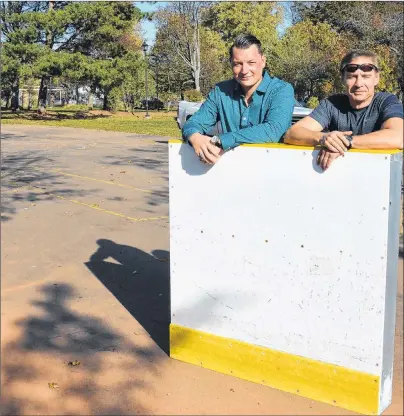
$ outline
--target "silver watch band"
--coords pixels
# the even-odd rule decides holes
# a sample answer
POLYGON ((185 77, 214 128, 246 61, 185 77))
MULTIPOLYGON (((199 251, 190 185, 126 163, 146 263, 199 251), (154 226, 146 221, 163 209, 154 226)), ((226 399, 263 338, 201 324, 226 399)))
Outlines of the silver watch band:
POLYGON ((221 141, 219 136, 216 135, 212 137, 211 138, 210 140, 212 144, 219 146, 221 146, 221 141))

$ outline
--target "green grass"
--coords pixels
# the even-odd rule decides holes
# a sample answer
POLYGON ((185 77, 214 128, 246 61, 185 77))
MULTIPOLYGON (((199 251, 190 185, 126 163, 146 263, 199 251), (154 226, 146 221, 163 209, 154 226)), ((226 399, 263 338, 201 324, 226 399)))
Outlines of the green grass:
POLYGON ((10 111, 2 111, 2 115, 1 120, 2 124, 18 124, 31 125, 54 126, 80 128, 122 132, 153 135, 166 136, 176 138, 181 137, 175 118, 176 112, 150 112, 151 118, 145 120, 145 112, 127 113, 111 113, 97 110, 93 111, 70 109, 66 109, 53 109, 48 111, 46 115, 40 115, 33 111, 21 111, 17 114, 14 114, 10 111))

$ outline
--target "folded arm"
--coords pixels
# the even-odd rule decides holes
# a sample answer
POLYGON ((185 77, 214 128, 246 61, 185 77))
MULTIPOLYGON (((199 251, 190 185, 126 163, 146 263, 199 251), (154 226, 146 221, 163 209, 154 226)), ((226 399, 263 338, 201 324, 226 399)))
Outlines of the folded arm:
POLYGON ((210 91, 206 100, 202 105, 197 112, 195 112, 192 116, 184 125, 182 131, 183 137, 186 141, 195 133, 205 134, 217 123, 218 119, 218 111, 215 96, 215 89, 210 91))
POLYGON ((315 146, 319 145, 320 141, 324 134, 322 133, 323 127, 320 123, 311 117, 307 116, 300 120, 291 127, 289 129, 286 133, 284 137, 284 143, 294 145, 298 145, 315 146))
MULTIPOLYGON (((353 135, 352 148, 361 149, 403 149, 403 119, 396 116, 385 121, 382 125, 380 130, 370 133, 362 135, 353 135)), ((321 124, 309 116, 307 116, 291 127, 285 135, 284 139, 284 143, 296 145, 300 145, 317 146, 324 135, 331 134, 322 132, 323 128, 321 124)))
POLYGON ((403 149, 403 119, 397 117, 393 117, 385 121, 382 125, 380 130, 368 134, 353 136, 352 148, 361 149, 403 149))

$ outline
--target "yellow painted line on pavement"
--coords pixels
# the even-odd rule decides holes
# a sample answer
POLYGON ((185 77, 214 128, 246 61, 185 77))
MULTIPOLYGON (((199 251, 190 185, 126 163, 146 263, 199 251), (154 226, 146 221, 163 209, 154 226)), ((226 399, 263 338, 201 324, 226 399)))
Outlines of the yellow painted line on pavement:
POLYGON ((49 172, 54 172, 62 175, 67 176, 83 179, 90 180, 98 182, 125 188, 134 190, 142 192, 151 193, 156 192, 154 191, 141 188, 133 187, 132 186, 118 183, 113 182, 115 181, 110 181, 98 179, 81 175, 73 174, 64 172, 59 169, 48 169, 34 168, 34 170, 49 172))
POLYGON ((67 198, 47 191, 41 188, 32 186, 21 186, 16 189, 22 189, 22 188, 30 190, 40 190, 44 191, 44 194, 52 196, 56 198, 70 202, 90 208, 103 212, 129 220, 135 222, 142 222, 160 220, 170 218, 167 216, 145 217, 138 217, 140 218, 135 217, 127 216, 123 214, 101 208, 96 204, 88 204, 80 201, 67 198))
POLYGON ((130 220, 136 222, 154 221, 155 220, 168 219, 168 216, 164 216, 150 217, 139 218, 127 216, 123 214, 108 210, 106 210, 96 205, 87 204, 80 201, 70 199, 54 194, 50 193, 46 193, 59 199, 68 201, 77 204, 91 208, 100 211, 113 215, 130 220))
POLYGON ((13 189, 1 190, 1 194, 5 194, 18 192, 17 191, 21 188, 15 188, 13 189))

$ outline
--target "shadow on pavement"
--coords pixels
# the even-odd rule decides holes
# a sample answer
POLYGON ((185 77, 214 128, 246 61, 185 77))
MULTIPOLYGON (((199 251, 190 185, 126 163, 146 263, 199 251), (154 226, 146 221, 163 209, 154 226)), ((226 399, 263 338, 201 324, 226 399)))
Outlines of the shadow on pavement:
POLYGON ((169 263, 169 252, 162 250, 154 250, 151 255, 139 249, 125 245, 121 245, 106 239, 101 239, 97 241, 99 248, 90 258, 86 265, 89 269, 143 327, 160 348, 169 355, 170 296, 169 263))
POLYGON ((125 156, 108 156, 103 158, 101 163, 105 165, 118 166, 134 166, 148 171, 152 171, 158 173, 160 179, 164 180, 164 185, 159 188, 161 189, 154 189, 152 193, 147 194, 147 204, 152 207, 153 207, 168 203, 169 196, 168 185, 168 144, 164 141, 156 141, 156 144, 152 146, 140 147, 128 149, 125 156))
POLYGON ((83 196, 91 194, 94 190, 83 191, 74 187, 69 187, 67 183, 66 179, 55 173, 46 170, 52 166, 53 159, 44 155, 38 151, 19 151, 15 153, 2 153, 1 164, 1 222, 10 221, 16 213, 18 204, 22 202, 27 202, 35 204, 41 201, 57 200, 57 195, 63 197, 72 197, 83 196))
POLYGON ((121 335, 106 325, 98 318, 78 313, 76 304, 78 295, 70 284, 47 284, 40 288, 40 299, 31 302, 39 311, 15 323, 16 327, 22 330, 22 335, 16 340, 5 345, 2 352, 2 386, 1 415, 38 414, 97 414, 104 415, 133 414, 143 414, 147 411, 136 400, 136 392, 148 389, 145 374, 157 374, 157 365, 164 355, 152 345, 147 346, 135 345, 129 342, 121 335), (81 362, 76 366, 71 366, 74 361, 81 362), (51 386, 47 383, 57 383, 51 386))

